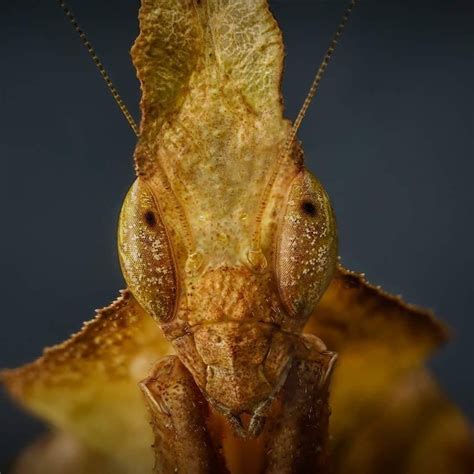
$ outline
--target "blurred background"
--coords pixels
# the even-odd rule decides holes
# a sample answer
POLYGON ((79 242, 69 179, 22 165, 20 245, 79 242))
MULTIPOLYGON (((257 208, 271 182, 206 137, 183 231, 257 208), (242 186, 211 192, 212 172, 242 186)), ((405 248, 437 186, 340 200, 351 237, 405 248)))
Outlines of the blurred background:
MULTIPOLYGON (((453 330, 453 341, 429 363, 444 389, 470 418, 474 418, 473 334, 474 324, 473 262, 474 258, 473 189, 473 93, 474 3, 469 0, 392 1, 362 0, 355 10, 301 130, 308 167, 320 178, 331 196, 339 224, 341 256, 346 267, 366 273, 369 280, 415 304, 432 308, 453 330)), ((1 2, 0 151, 2 166, 0 247, 2 266, 0 275, 3 292, 0 338, 0 367, 14 367, 37 358, 43 347, 61 342, 94 315, 93 309, 109 304, 124 286, 116 254, 116 224, 122 200, 134 177, 132 160, 135 138, 108 92, 85 49, 55 1, 1 2)), ((287 117, 294 119, 347 3, 339 0, 269 0, 283 31, 287 50, 284 90, 287 117)), ((128 54, 137 32, 138 0, 99 2, 95 0, 70 0, 72 7, 134 116, 138 119, 139 86, 128 54)), ((26 415, 0 393, 0 470, 4 471, 16 453, 43 430, 42 424, 26 415)))

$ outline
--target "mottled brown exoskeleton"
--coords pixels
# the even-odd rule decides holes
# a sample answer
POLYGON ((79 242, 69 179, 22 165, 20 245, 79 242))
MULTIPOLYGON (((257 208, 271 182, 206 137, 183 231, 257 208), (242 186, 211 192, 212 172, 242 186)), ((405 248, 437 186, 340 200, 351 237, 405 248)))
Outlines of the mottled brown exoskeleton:
POLYGON ((219 412, 242 438, 258 438, 266 427, 272 432, 267 441, 266 472, 301 472, 324 463, 324 439, 328 414, 327 401, 328 379, 336 357, 316 336, 303 335, 303 328, 333 276, 337 259, 337 232, 330 202, 321 184, 304 167, 302 151, 295 139, 297 126, 284 119, 280 88, 284 52, 281 33, 264 0, 191 1, 143 0, 140 15, 141 32, 131 53, 142 85, 142 121, 135 156, 138 177, 124 202, 119 225, 119 251, 122 270, 131 292, 143 308, 156 320, 177 353, 157 362, 152 374, 140 384, 153 414, 158 472, 170 472, 179 468, 191 472, 208 472, 221 469, 224 464, 208 430, 207 408, 219 412))
POLYGON ((471 428, 454 405, 448 402, 422 365, 428 355, 448 338, 446 328, 428 311, 409 305, 337 264, 337 236, 331 205, 320 183, 306 170, 296 134, 354 3, 349 5, 294 125, 284 119, 280 88, 283 58, 282 35, 264 0, 141 0, 140 35, 131 51, 143 91, 141 127, 136 126, 87 39, 63 1, 58 0, 89 50, 138 139, 135 155, 137 178, 124 202, 119 225, 119 254, 128 289, 66 341, 48 349, 36 360, 19 368, 0 372, 0 379, 17 402, 50 424, 51 431, 20 454, 13 474, 134 474, 155 473, 225 473, 240 474, 291 473, 378 474, 385 472, 420 474, 467 474, 474 462, 471 428), (329 427, 329 383, 332 414, 329 427), (337 350, 339 358, 332 376, 337 350))

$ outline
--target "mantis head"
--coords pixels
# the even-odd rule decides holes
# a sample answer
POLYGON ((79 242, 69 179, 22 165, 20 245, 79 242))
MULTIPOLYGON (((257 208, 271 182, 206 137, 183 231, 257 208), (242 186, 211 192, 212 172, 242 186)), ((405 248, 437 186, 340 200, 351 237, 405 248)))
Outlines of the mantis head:
POLYGON ((295 139, 296 129, 284 118, 280 87, 283 65, 283 45, 281 33, 264 0, 248 2, 178 2, 173 11, 160 8, 160 1, 142 3, 140 14, 141 33, 131 53, 142 85, 142 121, 135 158, 138 177, 125 199, 119 224, 119 253, 125 279, 136 300, 157 321, 198 384, 211 399, 235 412, 252 409, 256 403, 267 398, 281 383, 299 343, 299 335, 332 278, 337 261, 337 242, 335 221, 328 197, 320 183, 303 166, 302 151, 295 139), (281 354, 272 361, 270 354, 281 354))
MULTIPOLYGON (((203 287, 215 301, 220 295, 211 293, 219 289, 218 280, 226 278, 226 274, 244 274, 246 279, 236 278, 228 283, 230 295, 234 282, 235 292, 242 301, 241 314, 225 315, 225 300, 222 301, 221 316, 214 319, 264 319, 257 311, 265 304, 260 301, 252 302, 250 296, 253 292, 247 286, 250 281, 259 288, 261 298, 268 300, 270 308, 263 308, 264 312, 273 311, 272 322, 286 325, 290 331, 300 331, 331 280, 337 260, 337 241, 335 221, 329 199, 321 184, 304 168, 296 174, 285 189, 280 190, 268 205, 271 210, 260 223, 264 246, 255 252, 251 247, 252 235, 240 221, 244 212, 240 207, 235 213, 237 221, 227 220, 228 233, 220 223, 204 222, 202 233, 193 237, 198 243, 199 252, 186 250, 185 239, 179 228, 170 227, 166 220, 165 210, 160 205, 160 193, 145 180, 140 178, 132 185, 123 205, 119 228, 119 252, 124 275, 129 287, 142 306, 161 324, 168 326, 179 314, 191 321, 213 319, 191 314, 195 302, 195 289, 203 287), (233 236, 231 231, 236 229, 241 231, 233 236)), ((217 200, 212 205, 219 209, 224 203, 217 200)), ((172 209, 179 207, 177 202, 172 209)))

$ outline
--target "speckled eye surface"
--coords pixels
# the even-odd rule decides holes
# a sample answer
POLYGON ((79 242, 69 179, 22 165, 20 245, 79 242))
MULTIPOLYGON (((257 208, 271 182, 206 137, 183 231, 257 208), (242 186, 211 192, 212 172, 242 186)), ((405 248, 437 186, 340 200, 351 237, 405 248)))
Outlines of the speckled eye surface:
POLYGON ((173 261, 172 252, 166 230, 153 196, 146 183, 138 178, 131 188, 125 200, 121 211, 118 235, 119 254, 123 275, 131 291, 142 307, 161 323, 170 320, 174 313, 177 291, 177 283, 175 267, 173 261))
POLYGON ((328 196, 319 182, 307 171, 303 171, 295 177, 291 186, 283 219, 280 225, 276 262, 276 271, 281 298, 287 309, 292 316, 305 317, 309 316, 331 280, 337 260, 337 234, 335 221, 328 196))

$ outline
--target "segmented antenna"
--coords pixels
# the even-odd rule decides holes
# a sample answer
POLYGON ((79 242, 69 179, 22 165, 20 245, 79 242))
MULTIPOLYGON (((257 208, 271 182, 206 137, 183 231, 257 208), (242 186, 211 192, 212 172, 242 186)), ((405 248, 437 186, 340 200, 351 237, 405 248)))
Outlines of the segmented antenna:
POLYGON ((291 150, 293 145, 298 131, 309 107, 317 91, 322 78, 336 47, 353 9, 356 6, 357 0, 351 0, 349 4, 346 8, 344 14, 331 42, 319 67, 309 91, 307 96, 303 104, 293 125, 287 144, 286 149, 288 154, 291 150))
POLYGON ((93 60, 106 84, 114 99, 132 129, 137 137, 139 136, 139 130, 137 125, 113 83, 105 68, 85 34, 77 22, 73 14, 67 5, 63 0, 58 0, 58 4, 62 9, 77 33, 78 33, 80 38, 93 60))
POLYGON ((263 191, 258 212, 255 219, 256 228, 252 238, 252 252, 258 252, 260 248, 261 228, 261 223, 268 199, 271 190, 282 164, 287 156, 291 155, 297 132, 311 103, 316 93, 321 80, 348 20, 351 13, 358 0, 351 0, 345 10, 341 21, 319 67, 310 89, 301 109, 295 121, 285 146, 271 175, 263 191))

